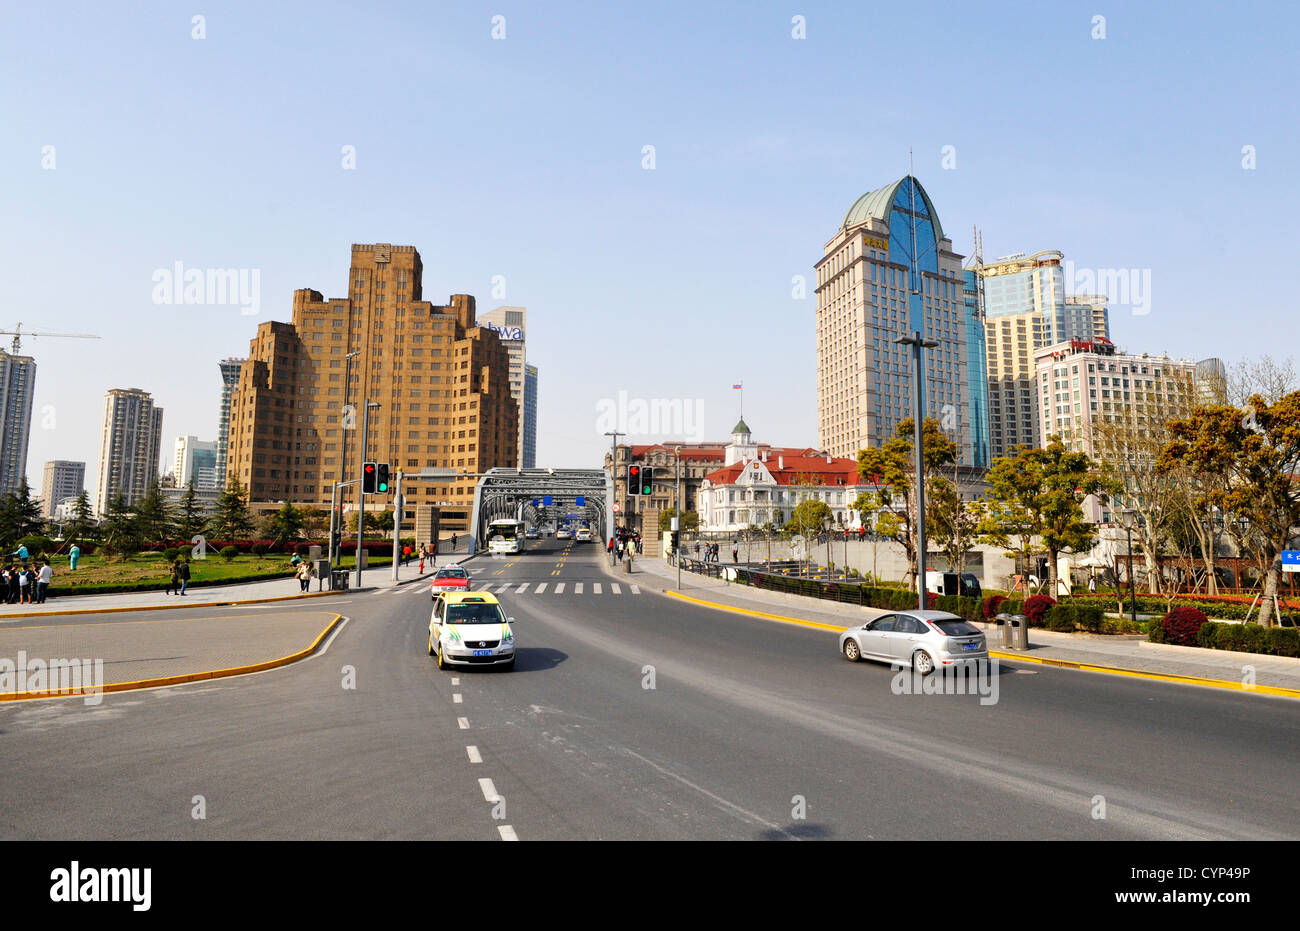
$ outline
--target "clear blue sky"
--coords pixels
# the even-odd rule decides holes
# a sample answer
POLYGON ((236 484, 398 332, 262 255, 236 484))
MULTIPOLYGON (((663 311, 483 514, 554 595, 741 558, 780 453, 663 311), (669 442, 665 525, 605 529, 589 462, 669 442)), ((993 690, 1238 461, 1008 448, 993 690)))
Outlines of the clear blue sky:
POLYGON ((986 256, 1057 248, 1081 267, 1151 269, 1151 313, 1114 313, 1112 335, 1123 348, 1193 357, 1295 354, 1299 12, 1290 3, 827 4, 823 3, 658 4, 480 3, 8 3, 0 17, 0 178, 0 245, 5 297, 0 329, 20 320, 26 327, 98 332, 103 340, 31 340, 39 368, 28 474, 37 489, 45 459, 84 459, 93 489, 103 393, 110 387, 144 387, 164 408, 164 457, 176 435, 216 436, 220 357, 246 354, 257 320, 288 319, 293 288, 343 296, 351 242, 414 244, 424 257, 426 299, 471 292, 484 310, 505 302, 529 308, 529 358, 541 367, 539 464, 593 464, 606 444, 595 423, 600 398, 703 398, 705 435, 722 438, 737 417, 734 381, 745 380, 745 417, 762 442, 816 444, 815 298, 791 299, 791 276, 808 275, 853 199, 907 173, 908 150, 958 253, 969 254, 973 224, 983 229, 986 256), (262 312, 253 318, 232 307, 154 305, 152 273, 180 260, 188 267, 260 269, 262 312), (356 170, 340 168, 342 146, 356 146, 356 170), (206 39, 191 39, 193 14, 206 15, 206 39), (1242 146, 1256 146, 1257 169, 1242 170, 1242 146), (642 146, 656 146, 656 170, 642 170, 642 146), (793 15, 806 16, 807 39, 791 38, 793 15), (506 276, 505 300, 491 299, 492 276, 506 276), (506 16, 506 39, 492 39, 492 15, 506 16), (1091 38, 1095 14, 1105 15, 1106 39, 1091 38), (41 169, 45 145, 55 146, 56 169, 41 169), (955 146, 956 168, 941 167, 942 147, 955 146))

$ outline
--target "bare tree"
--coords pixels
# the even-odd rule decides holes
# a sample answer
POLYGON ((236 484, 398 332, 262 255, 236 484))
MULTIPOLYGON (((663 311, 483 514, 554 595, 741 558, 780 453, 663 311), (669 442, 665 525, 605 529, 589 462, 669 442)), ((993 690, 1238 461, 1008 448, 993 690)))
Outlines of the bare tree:
POLYGON ((1225 382, 1226 403, 1244 409, 1249 407, 1250 398, 1255 395, 1263 397, 1268 404, 1276 403, 1280 398, 1297 390, 1300 386, 1292 358, 1288 357, 1282 360, 1274 360, 1269 354, 1253 359, 1245 359, 1229 368, 1225 382))

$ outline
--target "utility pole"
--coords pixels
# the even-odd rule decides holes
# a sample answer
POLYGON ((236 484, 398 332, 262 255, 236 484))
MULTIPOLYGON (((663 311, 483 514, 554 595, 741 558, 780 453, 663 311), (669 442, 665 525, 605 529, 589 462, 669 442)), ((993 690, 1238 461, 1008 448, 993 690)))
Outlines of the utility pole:
POLYGON ((893 342, 912 346, 912 367, 915 381, 914 392, 915 496, 917 512, 917 585, 919 610, 927 610, 927 598, 925 572, 926 556, 924 478, 923 425, 924 399, 923 349, 938 347, 938 341, 924 339, 921 331, 915 330, 912 337, 899 337, 893 342))
POLYGON ((358 493, 359 498, 358 517, 358 531, 356 557, 356 588, 360 589, 362 581, 361 553, 363 541, 364 527, 364 502, 365 498, 364 483, 364 464, 368 455, 368 422, 369 410, 373 407, 378 408, 380 404, 370 402, 367 397, 363 417, 362 474, 359 478, 358 493))
POLYGON ((682 539, 684 531, 684 526, 681 490, 681 474, 680 445, 675 447, 677 472, 676 481, 676 544, 674 555, 677 566, 677 586, 679 593, 681 589, 681 561, 682 539))
POLYGON ((394 489, 394 519, 393 542, 392 573, 392 580, 397 582, 398 578, 401 521, 404 509, 402 495, 402 471, 397 468, 394 489))
MULTIPOLYGON (((358 349, 345 355, 345 377, 340 466, 340 479, 346 475, 347 461, 347 436, 355 422, 355 413, 349 409, 351 361, 361 353, 358 349), (351 418, 351 426, 347 421, 351 418)), ((330 545, 331 567, 335 566, 335 558, 341 563, 341 541, 343 529, 342 515, 344 500, 340 498, 337 503, 338 515, 337 529, 338 537, 336 541, 332 531, 330 545)), ((335 527, 334 515, 332 511, 331 520, 331 528, 335 527)), ((339 481, 336 486, 345 484, 339 481)))
MULTIPOLYGON (((617 458, 617 438, 628 434, 615 431, 605 431, 604 435, 611 436, 611 484, 615 501, 610 502, 610 525, 608 529, 607 541, 616 538, 615 526, 616 516, 613 507, 617 500, 617 471, 618 467, 617 458)), ((610 558, 611 566, 613 563, 613 557, 611 552, 610 558)))

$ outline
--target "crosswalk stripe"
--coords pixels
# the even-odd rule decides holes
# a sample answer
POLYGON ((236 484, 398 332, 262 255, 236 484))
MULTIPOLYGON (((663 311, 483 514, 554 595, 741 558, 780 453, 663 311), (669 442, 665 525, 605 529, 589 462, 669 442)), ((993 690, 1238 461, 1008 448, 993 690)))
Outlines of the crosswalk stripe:
POLYGON ((561 582, 556 585, 554 593, 559 594, 563 593, 566 583, 561 582))
POLYGON ((497 590, 498 593, 502 593, 509 589, 515 583, 511 582, 510 583, 506 583, 500 586, 497 590))
POLYGON ((613 594, 621 594, 621 586, 617 583, 611 583, 611 589, 613 594))
POLYGON ((584 590, 584 583, 578 581, 575 585, 575 594, 583 594, 584 590))
POLYGON ((516 593, 523 593, 527 591, 528 587, 528 583, 522 583, 517 587, 516 593))
POLYGON ((542 582, 544 583, 539 583, 536 589, 536 593, 540 594, 544 593, 548 583, 542 582))
POLYGON ((640 588, 636 585, 630 585, 632 594, 640 594, 640 588))
POLYGON ((598 595, 602 593, 602 584, 596 581, 593 585, 593 593, 598 595))

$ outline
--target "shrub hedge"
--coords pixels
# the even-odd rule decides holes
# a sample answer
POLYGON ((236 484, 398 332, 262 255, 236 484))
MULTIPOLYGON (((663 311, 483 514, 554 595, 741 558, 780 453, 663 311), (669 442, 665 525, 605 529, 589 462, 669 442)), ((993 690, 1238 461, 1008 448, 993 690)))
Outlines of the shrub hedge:
POLYGON ((1293 628, 1266 628, 1254 623, 1237 624, 1208 621, 1200 626, 1196 636, 1196 645, 1209 649, 1229 650, 1290 657, 1300 657, 1300 630, 1293 628))

